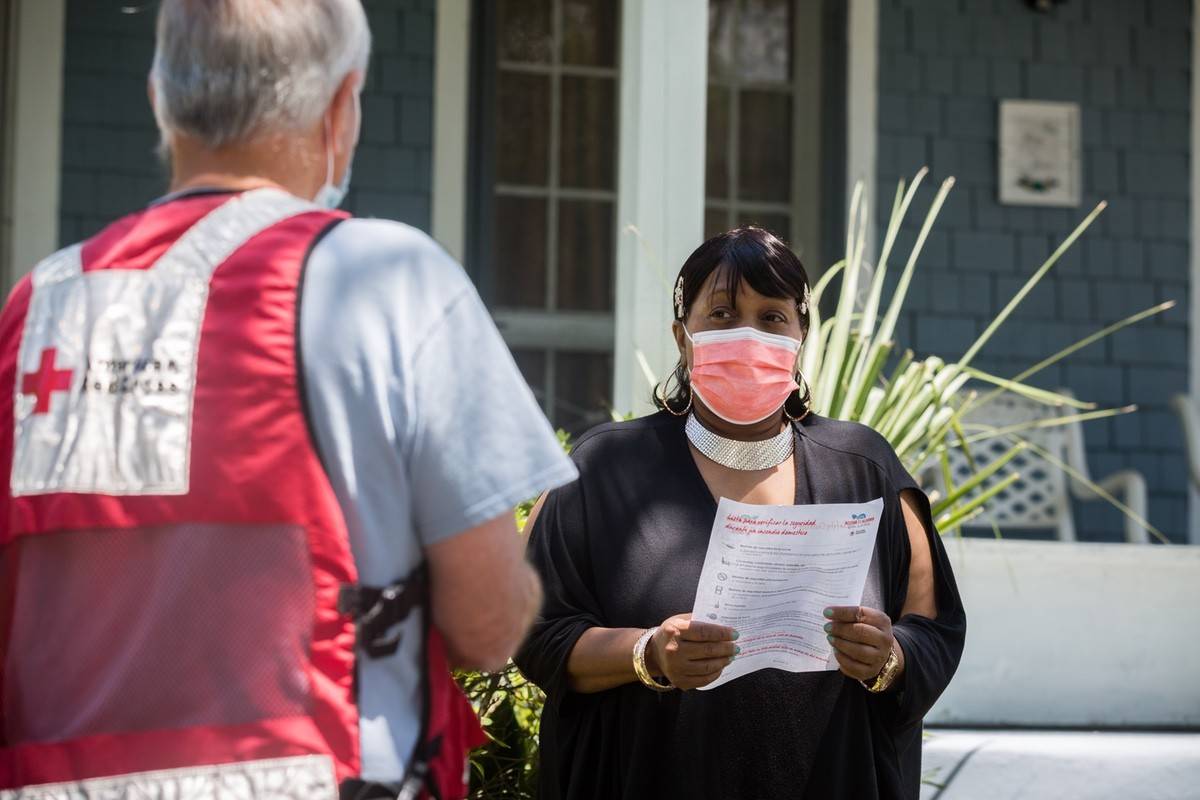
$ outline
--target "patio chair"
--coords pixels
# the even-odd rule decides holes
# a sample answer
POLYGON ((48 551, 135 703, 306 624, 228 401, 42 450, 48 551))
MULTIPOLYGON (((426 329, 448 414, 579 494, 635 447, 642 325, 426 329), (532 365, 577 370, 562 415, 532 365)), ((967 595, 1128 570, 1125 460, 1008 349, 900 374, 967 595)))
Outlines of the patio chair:
POLYGON ((1184 438, 1188 460, 1190 477, 1194 489, 1200 490, 1200 414, 1195 403, 1188 394, 1177 394, 1171 398, 1171 405, 1180 418, 1184 434, 1184 438))
MULTIPOLYGON (((1092 501, 1104 498, 1089 486, 1046 460, 1031 448, 1026 448, 980 488, 984 490, 1015 471, 1022 477, 987 503, 982 513, 963 524, 965 528, 991 527, 993 522, 1000 527, 1049 530, 1061 541, 1076 541, 1076 535, 1071 500, 1092 501)), ((1010 393, 1004 393, 980 408, 974 409, 964 417, 964 423, 998 428, 1057 416, 1062 413, 1056 408, 1010 393)), ((1088 468, 1081 424, 1077 421, 1062 425, 1021 431, 1018 435, 1043 449, 1087 479, 1092 480, 1088 468)), ((1120 500, 1142 519, 1146 519, 1147 490, 1143 476, 1137 470, 1121 470, 1094 482, 1102 489, 1120 500)), ((978 468, 990 463, 1005 453, 1015 442, 1004 436, 973 443, 969 448, 978 468)), ((972 475, 969 462, 959 449, 950 451, 951 476, 956 486, 972 475)), ((1124 529, 1126 542, 1148 543, 1147 530, 1126 515, 1124 529)), ((925 472, 943 496, 946 490, 939 465, 935 464, 925 472)), ((1069 390, 1059 389, 1059 393, 1070 394, 1069 390)))

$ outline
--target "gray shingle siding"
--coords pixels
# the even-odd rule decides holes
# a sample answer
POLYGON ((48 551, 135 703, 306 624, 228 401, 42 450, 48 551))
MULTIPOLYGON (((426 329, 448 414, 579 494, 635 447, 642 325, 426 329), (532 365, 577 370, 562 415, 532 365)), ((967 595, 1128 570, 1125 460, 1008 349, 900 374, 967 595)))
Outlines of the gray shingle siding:
MULTIPOLYGON (((167 183, 166 171, 153 154, 159 138, 146 97, 146 76, 152 59, 155 4, 132 5, 124 0, 68 0, 66 21, 60 235, 62 244, 89 236, 109 222, 161 195, 167 183), (146 8, 138 13, 123 13, 129 7, 146 8)), ((434 0, 365 0, 374 38, 373 56, 363 97, 364 120, 360 151, 354 165, 353 189, 344 207, 361 216, 379 216, 402 220, 428 231, 430 223, 434 0)))
MULTIPOLYGON (((981 355, 977 365, 1009 376, 1069 342, 1166 298, 1180 302, 1176 309, 1079 352, 1037 378, 1041 386, 1065 385, 1106 407, 1138 403, 1138 414, 1085 424, 1089 461, 1094 477, 1127 467, 1141 470, 1149 483, 1151 521, 1176 541, 1186 540, 1186 472, 1180 430, 1166 403, 1171 393, 1186 390, 1188 373, 1190 5, 1186 0, 1093 0, 1063 4, 1047 15, 1033 12, 1024 0, 880 0, 879 208, 890 209, 896 181, 928 163, 932 173, 915 206, 911 225, 918 225, 940 179, 953 174, 958 182, 936 225, 946 241, 923 257, 910 297, 909 320, 899 329, 918 350, 955 358, 1096 202, 1107 199, 1110 208, 1033 293, 981 355), (1006 98, 1072 100, 1083 106, 1084 198, 1078 210, 1003 206, 997 202, 997 101, 1006 98), (960 352, 948 352, 945 342, 955 342, 960 352)), ((1122 515, 1104 503, 1076 504, 1077 526, 1085 539, 1119 540, 1122 515)))

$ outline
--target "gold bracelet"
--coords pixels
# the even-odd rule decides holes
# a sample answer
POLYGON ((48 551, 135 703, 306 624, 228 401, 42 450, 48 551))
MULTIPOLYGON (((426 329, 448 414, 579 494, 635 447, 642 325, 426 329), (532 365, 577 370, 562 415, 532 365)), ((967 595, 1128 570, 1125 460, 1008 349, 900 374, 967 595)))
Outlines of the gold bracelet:
POLYGON ((886 691, 894 682, 899 672, 900 664, 898 653, 896 651, 897 645, 894 641, 892 646, 889 650, 889 654, 879 674, 867 681, 859 681, 869 692, 878 693, 886 691))
POLYGON ((650 640, 658 630, 658 625, 645 631, 636 642, 632 651, 633 668, 640 682, 648 688, 658 692, 666 692, 677 688, 670 683, 662 684, 655 680, 650 674, 645 661, 645 650, 650 640))

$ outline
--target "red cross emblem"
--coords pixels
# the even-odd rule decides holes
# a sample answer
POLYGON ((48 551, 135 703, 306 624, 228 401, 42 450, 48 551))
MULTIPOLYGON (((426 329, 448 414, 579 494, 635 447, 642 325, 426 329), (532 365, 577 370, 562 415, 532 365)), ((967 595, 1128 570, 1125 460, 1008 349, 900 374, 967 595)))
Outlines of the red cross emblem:
POLYGON ((36 404, 33 412, 35 415, 49 413, 52 395, 57 392, 69 391, 73 370, 57 370, 54 365, 57 351, 54 347, 42 350, 39 366, 36 372, 23 375, 21 394, 36 396, 36 404))

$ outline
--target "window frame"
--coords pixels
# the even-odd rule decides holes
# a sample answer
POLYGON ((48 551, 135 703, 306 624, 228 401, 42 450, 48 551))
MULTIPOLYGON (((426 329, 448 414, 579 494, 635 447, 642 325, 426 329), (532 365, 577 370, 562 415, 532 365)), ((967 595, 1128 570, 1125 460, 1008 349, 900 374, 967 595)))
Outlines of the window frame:
POLYGON ((745 9, 746 0, 729 0, 733 9, 733 74, 719 79, 710 73, 706 79, 706 97, 715 85, 728 93, 726 116, 728 131, 724 157, 727 171, 727 194, 722 197, 714 197, 705 189, 704 207, 706 218, 710 212, 723 213, 725 229, 735 228, 746 215, 760 214, 785 217, 789 221, 786 238, 806 263, 820 264, 822 237, 822 144, 824 124, 823 92, 825 73, 824 64, 825 0, 791 0, 791 30, 790 74, 787 84, 743 80, 737 72, 738 42, 736 27, 745 9), (788 95, 791 102, 791 174, 789 202, 749 201, 739 198, 741 97, 742 91, 762 91, 788 95))
POLYGON ((581 354, 615 356, 617 224, 610 229, 614 309, 607 311, 572 310, 559 308, 559 203, 575 201, 608 203, 616 221, 620 157, 618 138, 620 121, 622 4, 617 4, 613 67, 563 63, 564 0, 551 0, 551 58, 543 63, 499 59, 496 38, 499 8, 490 0, 475 0, 472 7, 470 121, 467 216, 469 221, 466 248, 469 273, 478 286, 506 343, 513 351, 539 351, 546 355, 538 398, 546 415, 553 417, 560 404, 558 393, 558 356, 581 354), (549 79, 549 124, 547 176, 545 185, 535 186, 501 182, 496 179, 494 124, 498 77, 502 72, 544 76, 549 79), (561 186, 560 156, 562 141, 562 82, 567 77, 598 78, 613 80, 613 116, 612 123, 613 169, 611 189, 587 189, 561 186), (493 258, 495 199, 499 197, 532 198, 547 201, 543 306, 537 308, 495 304, 497 275, 493 258))

